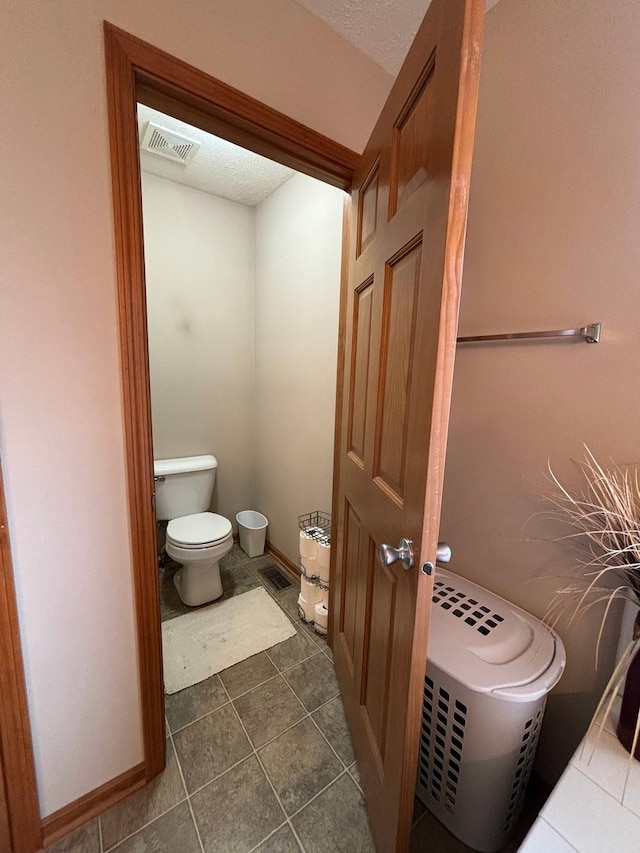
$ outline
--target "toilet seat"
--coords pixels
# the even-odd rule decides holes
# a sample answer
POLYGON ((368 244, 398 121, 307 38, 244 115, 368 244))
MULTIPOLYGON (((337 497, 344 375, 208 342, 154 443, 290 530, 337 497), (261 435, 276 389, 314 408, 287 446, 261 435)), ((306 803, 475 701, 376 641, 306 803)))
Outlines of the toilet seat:
POLYGON ((197 550, 211 547, 228 538, 232 532, 231 522, 223 516, 209 512, 203 512, 173 519, 168 522, 166 533, 167 541, 182 549, 197 550))

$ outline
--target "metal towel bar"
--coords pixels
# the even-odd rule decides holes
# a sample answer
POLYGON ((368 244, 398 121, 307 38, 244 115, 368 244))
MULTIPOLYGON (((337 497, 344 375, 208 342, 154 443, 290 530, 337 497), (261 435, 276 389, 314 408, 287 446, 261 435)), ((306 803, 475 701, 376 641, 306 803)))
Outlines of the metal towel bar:
POLYGON ((553 338, 580 338, 584 339, 586 343, 599 343, 601 332, 601 323, 595 323, 583 327, 570 329, 516 333, 472 336, 463 336, 457 338, 457 343, 467 343, 491 341, 504 341, 528 339, 553 338))

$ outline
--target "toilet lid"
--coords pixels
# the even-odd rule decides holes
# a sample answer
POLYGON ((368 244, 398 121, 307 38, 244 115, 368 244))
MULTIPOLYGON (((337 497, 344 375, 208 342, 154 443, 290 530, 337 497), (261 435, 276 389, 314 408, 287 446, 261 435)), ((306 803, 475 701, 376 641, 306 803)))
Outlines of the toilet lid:
POLYGON ((225 538, 233 532, 231 522, 223 516, 209 512, 204 512, 190 515, 170 520, 167 526, 167 537, 177 545, 194 546, 204 546, 225 538))

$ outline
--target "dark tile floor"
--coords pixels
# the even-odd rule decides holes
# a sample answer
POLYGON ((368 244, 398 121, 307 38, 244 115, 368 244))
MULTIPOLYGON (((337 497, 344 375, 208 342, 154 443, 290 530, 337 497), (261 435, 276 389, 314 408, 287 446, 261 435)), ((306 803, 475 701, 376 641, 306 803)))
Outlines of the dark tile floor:
MULTIPOLYGON (((297 618, 297 586, 278 592, 257 570, 275 562, 271 556, 248 559, 236 544, 221 566, 224 594, 227 598, 262 585, 295 623, 297 635, 188 689, 166 698, 167 738, 167 766, 160 778, 101 816, 48 848, 48 853, 238 853, 294 853, 374 853, 365 806, 328 644, 297 618)), ((455 839, 417 803, 411 853, 465 853, 468 849, 455 839)), ((167 566, 161 573, 162 620, 182 615, 190 610, 179 599, 170 578, 176 566, 167 566)))

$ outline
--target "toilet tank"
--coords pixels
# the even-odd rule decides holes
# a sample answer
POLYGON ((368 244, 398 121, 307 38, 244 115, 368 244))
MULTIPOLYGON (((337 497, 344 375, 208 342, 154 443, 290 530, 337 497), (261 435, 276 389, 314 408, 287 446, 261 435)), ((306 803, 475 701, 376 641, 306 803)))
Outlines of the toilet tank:
POLYGON ((156 520, 167 520, 209 510, 216 476, 217 460, 211 454, 199 456, 154 460, 154 478, 160 478, 155 480, 156 508, 156 520))

